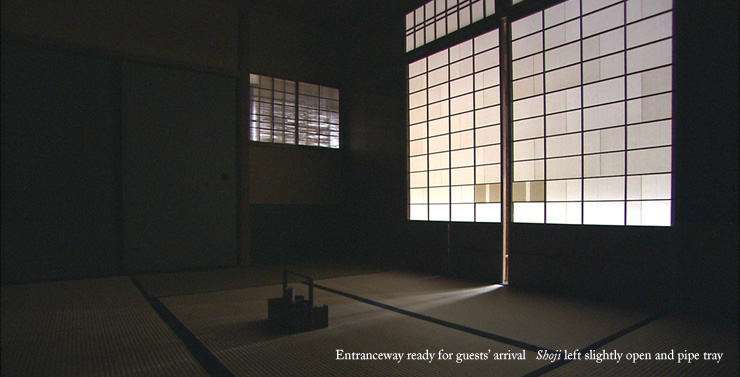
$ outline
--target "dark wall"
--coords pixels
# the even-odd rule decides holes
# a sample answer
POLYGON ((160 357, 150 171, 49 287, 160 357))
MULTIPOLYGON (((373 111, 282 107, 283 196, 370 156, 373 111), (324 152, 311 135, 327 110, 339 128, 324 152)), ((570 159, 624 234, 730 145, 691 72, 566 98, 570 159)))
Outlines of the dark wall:
POLYGON ((237 100, 248 100, 247 92, 237 93, 237 80, 251 72, 340 88, 341 50, 337 48, 343 35, 319 24, 241 9, 229 2, 200 0, 148 2, 84 1, 73 4, 36 0, 30 2, 3 0, 3 36, 19 46, 38 50, 10 62, 9 44, 3 43, 3 282, 83 277, 129 273, 215 267, 248 261, 270 263, 317 259, 339 256, 343 231, 345 151, 259 144, 237 137, 236 124, 246 125, 246 114, 236 115, 237 100), (237 205, 248 207, 239 215, 237 205))
POLYGON ((192 269, 233 265, 237 263, 236 198, 236 78, 133 63, 123 63, 121 71, 121 175, 124 265, 125 272, 142 272, 192 269))
POLYGON ((713 309, 733 313, 737 319, 738 307, 738 258, 740 247, 739 206, 739 141, 740 115, 739 81, 738 1, 713 0, 705 2, 674 2, 676 16, 674 26, 675 39, 674 46, 674 120, 674 222, 683 253, 682 286, 689 306, 713 309))
POLYGON ((2 282, 112 274, 119 270, 118 232, 118 203, 116 199, 116 118, 115 65, 109 61, 25 46, 3 39, 2 49, 2 200, 2 282))
MULTIPOLYGON (((346 258, 342 242, 345 238, 345 224, 342 204, 345 200, 346 190, 345 174, 346 154, 344 149, 334 149, 289 145, 249 142, 249 174, 247 186, 249 200, 248 226, 249 230, 248 244, 250 260, 254 263, 288 263, 346 258)), ((311 24, 294 15, 288 17, 260 11, 249 11, 248 16, 248 68, 250 72, 279 78, 340 88, 340 118, 343 134, 347 128, 344 108, 347 91, 340 83, 341 52, 338 48, 342 35, 317 24, 311 24)))
POLYGON ((2 27, 3 31, 50 41, 56 44, 68 45, 103 51, 110 54, 160 62, 233 72, 237 71, 238 61, 236 52, 238 43, 238 13, 235 7, 224 1, 198 0, 131 0, 125 1, 109 0, 56 1, 52 0, 2 0, 2 27))
POLYGON ((3 0, 2 5, 2 279, 3 283, 73 278, 233 265, 237 262, 236 237, 236 123, 237 9, 224 4, 199 0, 152 2, 81 1, 77 3, 3 0))
POLYGON ((401 12, 393 9, 398 3, 390 2, 383 5, 387 14, 376 14, 365 27, 346 37, 342 46, 346 56, 343 78, 343 86, 346 90, 342 100, 346 116, 341 122, 347 131, 346 145, 349 150, 347 184, 349 191, 346 210, 349 215, 348 252, 356 258, 382 263, 420 267, 429 260, 419 260, 408 248, 409 225, 406 219, 406 142, 405 85, 404 38, 401 12))

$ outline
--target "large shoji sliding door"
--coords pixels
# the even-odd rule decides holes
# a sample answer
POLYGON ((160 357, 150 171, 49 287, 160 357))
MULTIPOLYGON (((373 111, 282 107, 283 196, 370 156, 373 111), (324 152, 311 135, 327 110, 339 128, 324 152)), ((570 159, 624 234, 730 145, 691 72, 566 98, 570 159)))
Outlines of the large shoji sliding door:
MULTIPOLYGON (((512 120, 510 138, 512 172, 511 177, 513 217, 514 223, 671 226, 672 124, 672 0, 569 0, 521 17, 516 14, 527 1, 516 1, 492 17, 514 17, 509 33, 502 38, 511 42, 511 56, 501 56, 496 29, 409 63, 409 220, 501 222, 501 100, 511 105, 512 120), (499 78, 500 59, 511 63, 511 78, 499 78), (500 80, 511 80, 512 91, 501 98, 500 80)), ((407 16, 409 42, 406 50, 421 46, 419 36, 427 34, 426 42, 442 35, 432 33, 431 22, 422 34, 420 27, 434 19, 435 2, 430 2, 407 16)))
POLYGON ((513 95, 513 180, 514 222, 614 225, 652 225, 667 226, 671 224, 671 111, 672 16, 670 0, 582 0, 570 0, 512 23, 513 95))
POLYGON ((410 220, 499 222, 501 217, 500 190, 501 185, 500 168, 500 108, 498 31, 494 30, 409 64, 409 216, 410 220))

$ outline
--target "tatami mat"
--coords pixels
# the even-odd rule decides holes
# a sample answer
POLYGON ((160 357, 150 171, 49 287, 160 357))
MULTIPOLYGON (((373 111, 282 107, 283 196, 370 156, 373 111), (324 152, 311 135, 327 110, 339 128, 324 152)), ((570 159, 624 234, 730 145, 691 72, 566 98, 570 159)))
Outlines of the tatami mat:
MULTIPOLYGON (((526 374, 545 365, 544 361, 536 361, 529 350, 526 361, 470 360, 459 363, 455 361, 456 353, 489 353, 522 352, 518 348, 423 321, 319 290, 314 291, 317 305, 329 304, 329 328, 298 334, 286 335, 277 333, 266 325, 267 298, 281 295, 281 286, 273 286, 164 298, 163 303, 237 376, 346 376, 351 375, 374 376, 419 376, 423 375, 486 376, 513 376, 526 374), (392 361, 360 361, 337 360, 337 351, 366 353, 371 352, 430 352, 436 355, 441 349, 454 354, 451 360, 422 361, 404 360, 399 363, 392 361)), ((298 293, 305 292, 305 287, 297 287, 298 293)))
POLYGON ((2 342, 2 363, 0 367, 2 376, 78 377, 89 376, 206 376, 205 372, 147 302, 127 277, 109 278, 22 285, 2 287, 2 314, 0 338, 2 342))
MULTIPOLYGON (((639 309, 524 291, 502 286, 480 284, 416 273, 335 266, 290 266, 297 271, 317 278, 317 284, 333 291, 315 288, 316 305, 329 304, 329 328, 298 334, 285 334, 270 327, 267 322, 267 298, 281 296, 282 266, 144 275, 136 278, 149 297, 142 294, 128 277, 2 286, 2 376, 208 376, 200 362, 216 375, 208 358, 237 376, 592 376, 656 375, 665 376, 738 376, 738 322, 726 325, 709 319, 670 314, 657 316, 639 309), (537 357, 537 349, 574 350, 594 345, 595 352, 650 353, 674 351, 675 360, 625 361, 579 361, 551 363, 537 357), (404 353, 403 361, 338 360, 337 350, 347 353, 404 353), (677 363, 678 352, 723 352, 720 362, 706 360, 677 363), (485 353, 490 359, 455 362, 458 353, 485 353), (493 360, 494 354, 521 353, 526 347, 526 360, 493 360), (432 362, 408 359, 408 354, 428 351, 436 356, 432 362), (452 354, 451 360, 438 360, 439 351, 452 354), (188 341, 181 332, 173 331, 170 327, 187 331, 188 341), (200 349, 210 357, 203 359, 200 349)), ((307 296, 307 286, 292 282, 297 294, 307 296)))
POLYGON ((523 342, 545 349, 555 350, 583 348, 622 330, 649 317, 653 314, 641 310, 550 295, 534 293, 496 285, 482 286, 456 280, 406 272, 383 272, 355 278, 339 278, 320 280, 319 284, 403 309, 523 342))
MULTIPOLYGON (((190 271, 166 273, 158 273, 137 275, 136 278, 151 297, 161 297, 202 293, 261 286, 281 283, 284 269, 300 272, 316 279, 322 279, 345 276, 352 276, 383 271, 383 268, 365 265, 337 264, 326 263, 326 264, 259 265, 246 268, 237 267, 199 271, 190 271)), ((298 277, 290 275, 289 281, 299 281, 298 277)))
POLYGON ((617 352, 623 354, 620 362, 606 360, 599 363, 593 360, 572 361, 546 374, 546 376, 667 376, 740 376, 738 353, 738 329, 737 324, 724 323, 682 315, 673 314, 656 320, 645 326, 621 337, 597 350, 598 353, 606 352, 610 353, 617 352), (688 362, 684 360, 679 363, 679 353, 698 353, 699 360, 688 362), (634 361, 626 360, 628 353, 649 354, 650 360, 634 361), (722 353, 720 360, 704 360, 706 353, 722 353), (670 355, 673 350, 673 360, 656 360, 656 353, 670 355))

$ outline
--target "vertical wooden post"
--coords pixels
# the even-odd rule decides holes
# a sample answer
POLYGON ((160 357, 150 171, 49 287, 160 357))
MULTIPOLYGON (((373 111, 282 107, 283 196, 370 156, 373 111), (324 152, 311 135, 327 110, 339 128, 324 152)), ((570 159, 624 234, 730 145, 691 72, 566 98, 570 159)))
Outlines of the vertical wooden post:
POLYGON ((502 192, 502 256, 502 283, 507 284, 509 272, 509 253, 511 248, 510 237, 512 218, 512 204, 511 199, 512 171, 512 136, 511 132, 512 126, 512 83, 511 60, 510 23, 507 17, 502 17, 499 31, 501 94, 501 130, 502 192))
POLYGON ((237 247, 238 251, 238 262, 240 266, 251 266, 249 220, 249 191, 250 187, 249 174, 249 147, 250 81, 248 65, 248 50, 249 36, 248 9, 242 6, 239 10, 237 63, 238 67, 237 96, 237 119, 236 123, 237 131, 237 171, 238 233, 237 247))

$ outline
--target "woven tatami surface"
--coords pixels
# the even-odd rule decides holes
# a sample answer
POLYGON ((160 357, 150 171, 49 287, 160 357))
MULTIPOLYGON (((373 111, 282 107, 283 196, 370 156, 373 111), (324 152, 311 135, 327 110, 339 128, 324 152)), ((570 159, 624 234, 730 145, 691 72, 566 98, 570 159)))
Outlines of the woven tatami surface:
POLYGON ((351 277, 322 280, 320 284, 404 309, 520 341, 542 348, 554 350, 583 348, 649 317, 652 313, 634 309, 518 290, 508 287, 492 286, 482 287, 452 279, 405 272, 385 272, 365 275, 361 279, 351 277))
POLYGON ((22 377, 135 376, 206 376, 204 371, 181 342, 170 330, 127 277, 110 278, 9 286, 2 286, 2 322, 0 335, 2 351, 1 375, 22 377))
POLYGON ((657 320, 602 347, 598 351, 629 353, 649 353, 653 359, 649 361, 627 361, 624 355, 619 363, 609 360, 598 363, 591 361, 573 361, 546 374, 546 376, 705 376, 740 376, 738 353, 738 325, 674 314, 657 320), (685 360, 679 363, 677 355, 682 352, 699 353, 700 360, 689 363, 685 360), (655 353, 670 353, 673 349, 674 360, 654 360, 655 353), (719 362, 712 360, 704 360, 704 352, 723 353, 719 362))
MULTIPOLYGON (((274 286, 165 298, 163 302, 235 375, 244 376, 429 376, 433 375, 466 376, 515 376, 525 374, 546 365, 541 361, 535 361, 530 352, 526 361, 465 361, 458 364, 455 360, 430 362, 404 360, 399 363, 391 361, 351 361, 337 360, 337 349, 347 352, 424 352, 428 350, 436 355, 440 349, 453 353, 502 352, 520 352, 518 348, 348 299, 337 295, 315 290, 316 304, 329 304, 329 328, 299 334, 283 335, 274 332, 265 324, 267 298, 280 295, 281 287, 274 286)), ((299 294, 306 288, 298 287, 299 294)))
MULTIPOLYGON (((136 278, 151 297, 162 297, 201 293, 278 284, 282 283, 283 270, 297 271, 317 279, 359 275, 382 271, 382 268, 372 266, 324 263, 324 264, 259 265, 246 268, 228 268, 199 271, 191 271, 137 275, 136 278)), ((289 281, 299 281, 298 277, 289 274, 289 281)))
MULTIPOLYGON (((316 305, 329 304, 329 328, 303 333, 286 335, 267 326, 267 299, 281 295, 280 268, 232 269, 137 276, 149 296, 160 297, 148 301, 128 277, 121 277, 7 286, 2 286, 1 376, 194 376, 219 375, 210 359, 234 376, 631 376, 738 376, 738 328, 736 319, 731 325, 712 319, 671 314, 654 316, 642 310, 530 292, 495 285, 487 286, 429 275, 401 272, 386 272, 329 266, 312 270, 292 266, 299 272, 331 278, 317 280, 317 284, 334 291, 315 289, 316 305), (689 365, 674 360, 633 363, 622 361, 552 363, 537 359, 537 349, 572 350, 595 344, 595 350, 650 353, 663 352, 722 352, 722 361, 696 361, 689 365), (455 363, 456 353, 489 353, 521 352, 521 347, 526 347, 526 361, 474 360, 455 363), (386 361, 337 360, 337 349, 347 353, 403 352, 402 362, 386 361), (436 355, 432 362, 407 359, 407 354, 428 351, 436 355), (453 354, 452 360, 438 360, 439 350, 453 354), (202 349, 211 358, 203 358, 202 349)), ((300 296, 308 294, 305 285, 292 283, 300 296)))

